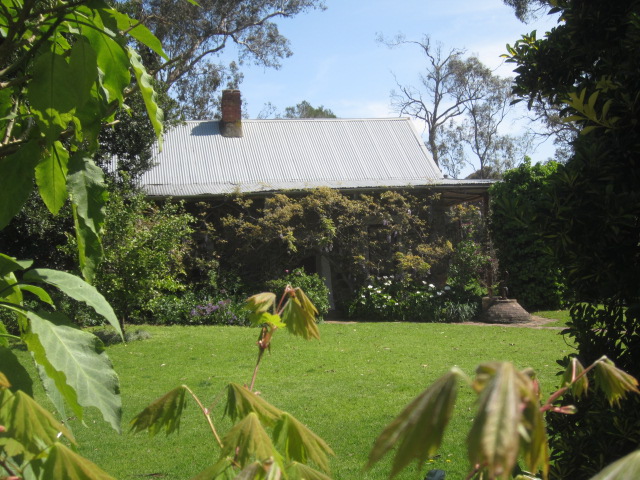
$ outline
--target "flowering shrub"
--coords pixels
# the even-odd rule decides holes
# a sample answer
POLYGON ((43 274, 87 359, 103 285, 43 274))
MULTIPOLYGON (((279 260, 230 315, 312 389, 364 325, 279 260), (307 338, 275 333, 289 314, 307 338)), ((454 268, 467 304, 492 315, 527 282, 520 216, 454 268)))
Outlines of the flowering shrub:
POLYGON ((154 324, 205 325, 248 325, 248 314, 242 301, 223 296, 218 297, 188 292, 181 296, 166 296, 152 305, 152 315, 148 322, 154 324))
POLYGON ((212 301, 205 304, 198 305, 189 312, 195 324, 237 325, 245 323, 238 316, 234 310, 232 299, 224 299, 216 302, 212 301))
POLYGON ((355 299, 349 307, 349 316, 369 320, 427 322, 458 322, 470 320, 477 312, 477 302, 463 295, 448 285, 440 289, 424 280, 418 281, 408 278, 397 279, 387 276, 373 278, 369 284, 360 289, 355 299))

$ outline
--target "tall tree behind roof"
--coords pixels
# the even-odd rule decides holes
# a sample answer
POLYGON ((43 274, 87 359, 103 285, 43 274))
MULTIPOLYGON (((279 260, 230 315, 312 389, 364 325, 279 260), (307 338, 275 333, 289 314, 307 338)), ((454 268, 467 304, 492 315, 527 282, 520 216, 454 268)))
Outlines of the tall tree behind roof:
POLYGON ((150 28, 161 41, 170 60, 164 61, 152 53, 157 78, 167 84, 170 92, 181 104, 184 116, 193 119, 213 118, 216 114, 218 106, 213 94, 221 87, 237 88, 242 79, 240 67, 244 61, 279 69, 281 60, 293 54, 289 42, 280 32, 275 20, 281 18, 289 18, 313 9, 325 9, 323 0, 200 0, 196 6, 182 0, 128 0, 124 8, 150 28), (238 50, 238 62, 225 63, 221 56, 233 44, 238 50))

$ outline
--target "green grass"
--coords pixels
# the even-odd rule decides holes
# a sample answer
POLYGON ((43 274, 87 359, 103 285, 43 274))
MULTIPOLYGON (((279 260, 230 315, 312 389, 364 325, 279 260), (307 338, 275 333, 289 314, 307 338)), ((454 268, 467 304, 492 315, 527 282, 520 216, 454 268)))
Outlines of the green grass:
MULTIPOLYGON (((339 480, 388 478, 390 458, 366 472, 362 472, 374 439, 410 400, 455 364, 470 375, 479 362, 491 360, 510 360, 519 368, 531 366, 538 372, 544 392, 549 392, 557 385, 555 360, 570 352, 557 330, 486 326, 427 324, 376 323, 372 324, 321 324, 322 341, 305 341, 278 331, 272 343, 272 354, 265 356, 256 385, 262 396, 276 406, 293 414, 328 442, 337 455, 332 460, 332 477, 339 480)), ((151 401, 180 384, 188 384, 207 405, 217 399, 228 382, 248 383, 255 363, 257 330, 237 327, 145 327, 152 335, 151 339, 108 347, 108 352, 120 376, 125 425, 151 401)), ((118 479, 156 478, 171 479, 188 479, 215 461, 217 450, 201 414, 190 401, 178 435, 150 437, 146 434, 116 434, 92 411, 85 418, 86 428, 73 419, 69 422, 81 444, 80 451, 118 479)), ((440 468, 447 472, 447 479, 463 478, 468 468, 465 440, 470 424, 475 396, 468 387, 461 387, 455 412, 439 456, 421 470, 412 466, 397 476, 398 480, 423 478, 427 469, 440 468)), ((220 400, 214 414, 220 432, 229 428, 228 420, 221 419, 224 400, 220 400)))
POLYGON ((550 311, 544 311, 532 312, 532 315, 555 320, 556 321, 545 324, 546 327, 564 327, 570 320, 569 310, 552 310, 550 311))

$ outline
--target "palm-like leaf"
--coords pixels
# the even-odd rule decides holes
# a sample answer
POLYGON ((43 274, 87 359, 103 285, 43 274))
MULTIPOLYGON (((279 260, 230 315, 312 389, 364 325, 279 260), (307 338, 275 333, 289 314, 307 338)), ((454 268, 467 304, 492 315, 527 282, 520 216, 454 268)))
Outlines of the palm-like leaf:
POLYGON ((368 468, 379 460, 400 441, 401 443, 393 463, 391 476, 394 476, 415 459, 422 462, 433 456, 441 444, 444 431, 451 416, 457 393, 457 383, 461 372, 456 369, 452 370, 441 377, 409 404, 393 422, 389 424, 377 439, 369 456, 368 468))
POLYGON ((186 390, 184 385, 176 388, 154 401, 148 406, 131 421, 131 430, 135 433, 145 430, 152 436, 164 429, 167 435, 175 431, 179 430, 181 416, 185 406, 185 396, 186 390))

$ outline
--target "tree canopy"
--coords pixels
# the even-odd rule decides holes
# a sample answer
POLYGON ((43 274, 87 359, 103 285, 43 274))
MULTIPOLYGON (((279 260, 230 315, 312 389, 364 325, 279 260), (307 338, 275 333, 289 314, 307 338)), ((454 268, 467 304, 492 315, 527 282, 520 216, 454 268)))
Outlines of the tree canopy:
POLYGON ((275 20, 279 18, 290 18, 312 9, 324 8, 324 0, 201 0, 197 5, 181 0, 129 0, 123 8, 145 25, 160 39, 168 57, 164 59, 154 52, 148 52, 156 78, 166 84, 170 93, 180 104, 184 118, 203 119, 214 117, 217 112, 217 101, 213 95, 220 87, 237 88, 242 78, 239 67, 244 62, 250 62, 267 67, 279 68, 281 60, 293 54, 289 42, 280 32, 275 20), (237 62, 229 52, 231 46, 238 51, 237 62))
MULTIPOLYGON (((533 31, 508 48, 508 56, 516 66, 515 93, 533 106, 538 102, 555 107, 566 122, 573 122, 581 132, 573 142, 573 151, 568 161, 549 179, 550 187, 547 207, 538 226, 567 274, 568 285, 576 293, 578 301, 571 308, 571 322, 566 332, 574 338, 581 360, 588 362, 605 354, 629 373, 636 376, 640 373, 637 360, 640 352, 640 139, 637 132, 640 119, 640 1, 613 2, 603 0, 573 1, 546 1, 551 12, 559 13, 561 22, 540 39, 533 31)), ((594 398, 577 401, 578 415, 572 418, 549 417, 556 478, 589 478, 606 464, 637 448, 640 444, 637 435, 628 431, 627 425, 638 425, 640 408, 637 398, 621 403, 621 409, 611 409, 594 398)))
POLYGON ((284 113, 280 113, 277 107, 270 103, 265 104, 262 110, 258 116, 260 118, 283 118, 287 119, 306 118, 337 118, 333 111, 321 105, 318 107, 313 107, 308 101, 304 100, 303 101, 294 106, 285 107, 284 113))
POLYGON ((433 42, 429 36, 425 36, 419 41, 406 40, 402 35, 391 40, 379 39, 391 48, 406 45, 418 46, 426 60, 426 65, 419 77, 419 85, 403 84, 396 80, 399 91, 392 91, 392 105, 399 114, 407 114, 424 122, 427 132, 426 144, 437 164, 454 177, 458 177, 465 166, 477 166, 480 178, 485 178, 488 172, 500 172, 515 165, 526 153, 527 146, 525 136, 502 135, 499 129, 509 112, 512 99, 509 79, 497 77, 473 55, 465 58, 463 50, 457 49, 444 50, 442 45, 433 42))

